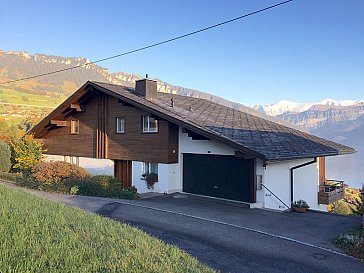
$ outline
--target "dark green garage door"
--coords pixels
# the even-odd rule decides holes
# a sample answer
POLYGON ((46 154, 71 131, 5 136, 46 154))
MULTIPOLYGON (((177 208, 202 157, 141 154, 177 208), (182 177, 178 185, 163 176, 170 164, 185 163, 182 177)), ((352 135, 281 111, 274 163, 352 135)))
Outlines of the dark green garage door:
POLYGON ((248 160, 232 156, 212 155, 188 154, 183 154, 183 191, 191 193, 234 200, 248 202, 255 202, 255 180, 254 182, 255 173, 254 160, 248 160))

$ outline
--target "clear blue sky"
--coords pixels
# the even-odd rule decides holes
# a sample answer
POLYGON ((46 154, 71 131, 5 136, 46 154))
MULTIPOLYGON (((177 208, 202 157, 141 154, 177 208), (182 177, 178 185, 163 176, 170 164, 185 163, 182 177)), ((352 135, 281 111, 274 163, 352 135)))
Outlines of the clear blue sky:
MULTIPOLYGON (((100 64, 112 71, 124 71, 143 75, 147 73, 152 77, 159 78, 170 83, 211 93, 235 101, 247 104, 261 103, 270 104, 282 99, 305 102, 314 101, 329 97, 335 99, 364 99, 364 1, 304 0, 297 0, 285 5, 192 37, 145 51, 100 64)), ((140 47, 188 32, 271 5, 280 1, 235 0, 225 1, 199 0, 167 1, 163 0, 85 1, 40 1, 2 1, 0 7, 0 49, 41 53, 64 56, 82 56, 94 60, 140 47)))

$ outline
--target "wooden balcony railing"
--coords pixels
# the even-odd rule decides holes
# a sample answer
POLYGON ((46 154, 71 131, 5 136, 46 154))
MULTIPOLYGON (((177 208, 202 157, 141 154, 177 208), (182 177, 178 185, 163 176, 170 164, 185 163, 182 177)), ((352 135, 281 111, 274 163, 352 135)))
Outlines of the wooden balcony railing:
POLYGON ((345 194, 344 181, 332 180, 326 180, 324 184, 325 185, 320 185, 318 195, 318 203, 320 204, 324 204, 328 205, 339 200, 344 198, 345 194))

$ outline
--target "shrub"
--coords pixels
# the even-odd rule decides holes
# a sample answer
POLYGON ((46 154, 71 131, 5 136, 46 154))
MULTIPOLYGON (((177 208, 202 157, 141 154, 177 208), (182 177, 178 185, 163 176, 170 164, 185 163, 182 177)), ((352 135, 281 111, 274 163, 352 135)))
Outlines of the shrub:
POLYGON ((72 188, 77 187, 78 189, 77 194, 82 195, 95 196, 117 198, 123 198, 134 199, 138 197, 137 189, 134 187, 129 188, 121 189, 120 182, 118 179, 112 176, 102 175, 96 175, 98 176, 86 177, 82 179, 70 178, 65 180, 64 183, 67 187, 72 188))
POLYGON ((10 147, 7 143, 0 141, 0 172, 9 172, 11 165, 11 154, 10 147))
POLYGON ((344 234, 340 234, 334 241, 334 242, 337 246, 341 248, 351 255, 357 258, 364 260, 364 229, 358 229, 344 234))
POLYGON ((137 188, 134 186, 130 187, 124 188, 121 190, 120 197, 122 198, 131 199, 135 199, 139 197, 138 193, 137 192, 137 188))
POLYGON ((30 174, 26 173, 13 173, 15 174, 19 177, 15 178, 17 179, 12 181, 15 181, 16 185, 27 188, 34 189, 38 189, 38 187, 39 183, 35 181, 33 177, 30 174))
POLYGON ((328 212, 337 214, 341 214, 346 215, 351 214, 351 212, 350 205, 342 200, 340 200, 328 205, 328 212))
POLYGON ((8 180, 9 181, 18 182, 22 180, 23 178, 23 174, 21 173, 6 173, 0 172, 0 179, 8 180))
POLYGON ((68 192, 72 195, 77 195, 79 191, 79 187, 77 186, 73 186, 70 188, 70 192, 68 192))
POLYGON ((43 144, 38 142, 34 140, 34 136, 29 134, 24 136, 20 139, 14 142, 12 142, 12 146, 14 155, 15 163, 13 168, 17 169, 21 171, 30 171, 31 167, 42 161, 43 144))
POLYGON ((65 162, 59 161, 55 161, 53 162, 41 162, 37 164, 31 168, 31 174, 34 179, 38 182, 46 183, 50 184, 55 183, 60 183, 64 179, 71 178, 69 177, 76 178, 84 178, 90 175, 86 170, 73 164, 65 162))

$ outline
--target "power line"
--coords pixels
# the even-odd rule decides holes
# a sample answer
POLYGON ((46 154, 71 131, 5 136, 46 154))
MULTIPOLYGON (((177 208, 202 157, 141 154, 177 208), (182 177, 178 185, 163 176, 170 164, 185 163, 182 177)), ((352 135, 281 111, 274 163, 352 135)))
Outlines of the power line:
POLYGON ((221 22, 211 26, 207 27, 185 34, 172 38, 156 43, 119 54, 108 57, 94 61, 81 64, 67 68, 62 69, 49 72, 28 77, 22 78, 1 83, 2 85, 37 78, 66 71, 71 70, 93 64, 99 63, 108 60, 131 54, 171 42, 190 36, 224 25, 256 14, 288 3, 294 0, 288 0, 254 11, 226 21, 221 22))

